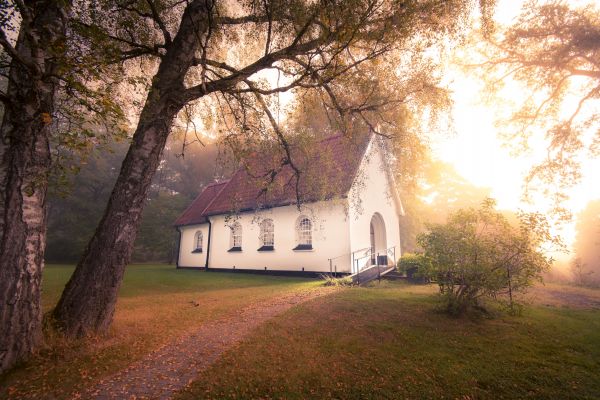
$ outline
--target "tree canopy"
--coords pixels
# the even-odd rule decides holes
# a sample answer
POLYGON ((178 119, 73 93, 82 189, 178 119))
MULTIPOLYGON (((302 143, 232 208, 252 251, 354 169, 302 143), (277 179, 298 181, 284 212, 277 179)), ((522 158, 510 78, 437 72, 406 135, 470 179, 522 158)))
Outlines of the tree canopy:
POLYGON ((486 59, 482 65, 491 93, 503 93, 502 88, 510 85, 511 78, 524 85, 525 89, 520 96, 512 97, 520 106, 508 120, 501 121, 503 133, 515 149, 528 149, 539 144, 537 132, 543 132, 547 146, 547 157, 532 169, 527 182, 541 181, 544 185, 546 195, 555 195, 556 211, 565 211, 560 202, 569 196, 565 189, 580 180, 580 163, 582 157, 594 157, 598 155, 600 132, 598 105, 600 98, 600 10, 594 2, 584 6, 577 6, 563 0, 552 0, 544 3, 528 0, 514 25, 505 30, 501 30, 491 37, 483 51, 486 59))

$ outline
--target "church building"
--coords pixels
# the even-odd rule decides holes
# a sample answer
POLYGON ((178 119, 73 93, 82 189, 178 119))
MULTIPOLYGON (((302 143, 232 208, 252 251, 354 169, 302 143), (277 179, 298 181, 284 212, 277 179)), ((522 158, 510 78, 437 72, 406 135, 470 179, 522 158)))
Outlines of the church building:
POLYGON ((230 179, 208 185, 174 223, 180 234, 177 268, 190 268, 287 274, 314 275, 325 273, 351 274, 373 265, 394 265, 400 256, 400 239, 399 217, 404 213, 390 166, 384 138, 372 134, 359 139, 338 135, 320 141, 313 150, 299 154, 295 159, 300 168, 287 164, 277 170, 278 174, 258 173, 268 170, 260 157, 248 164, 256 167, 240 167, 230 179))

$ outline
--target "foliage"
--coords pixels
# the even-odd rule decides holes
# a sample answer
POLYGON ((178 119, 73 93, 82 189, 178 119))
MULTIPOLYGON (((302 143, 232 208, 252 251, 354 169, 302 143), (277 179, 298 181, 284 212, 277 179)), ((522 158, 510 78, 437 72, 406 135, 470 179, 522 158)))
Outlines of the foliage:
POLYGON ((405 216, 401 217, 400 224, 403 251, 412 252, 420 251, 416 239, 418 234, 424 231, 426 222, 442 223, 449 214, 463 208, 476 207, 485 199, 490 196, 490 189, 476 186, 467 181, 450 165, 441 161, 430 159, 425 153, 420 161, 414 160, 420 167, 417 178, 417 182, 407 188, 402 187, 402 199, 405 210, 405 216))
POLYGON ((355 284, 350 276, 336 277, 333 276, 328 274, 323 274, 319 277, 324 281, 323 285, 326 286, 351 286, 355 284))
POLYGON ((190 203, 190 199, 178 194, 159 193, 158 195, 149 199, 142 215, 143 220, 136 241, 132 258, 138 262, 161 261, 165 261, 170 264, 174 262, 176 258, 178 241, 178 236, 173 227, 173 223, 178 216, 185 210, 190 203))
POLYGON ((40 43, 33 33, 27 33, 20 21, 30 24, 32 18, 45 15, 47 5, 41 3, 36 5, 3 0, 0 3, 1 40, 0 65, 0 99, 4 106, 18 108, 21 104, 13 104, 14 100, 4 87, 4 83, 9 80, 9 72, 11 68, 26 71, 33 79, 37 79, 38 73, 27 58, 18 57, 10 39, 18 36, 20 30, 32 38, 25 44, 31 47, 34 52, 37 45, 49 53, 49 62, 41 68, 47 68, 44 79, 56 79, 54 106, 53 114, 44 117, 46 123, 52 125, 51 145, 52 163, 50 171, 62 179, 66 179, 69 174, 78 170, 77 161, 88 156, 94 149, 126 136, 126 123, 124 109, 127 103, 125 95, 128 75, 124 72, 123 65, 115 62, 112 49, 94 46, 94 37, 96 30, 92 27, 86 30, 81 29, 77 21, 92 11, 94 4, 76 1, 61 1, 55 4, 66 14, 66 34, 58 37, 55 43, 40 43))
POLYGON ((502 121, 506 137, 517 151, 526 151, 533 146, 539 146, 539 131, 544 135, 547 144, 548 156, 532 169, 527 183, 538 181, 545 184, 544 195, 553 195, 555 202, 555 211, 564 216, 570 216, 560 203, 568 196, 567 188, 580 180, 580 156, 598 156, 600 127, 597 103, 600 99, 600 10, 595 2, 584 5, 575 5, 563 0, 552 0, 545 2, 528 0, 514 25, 492 37, 483 51, 486 60, 481 64, 489 85, 490 93, 498 95, 494 100, 503 95, 502 89, 513 79, 520 83, 519 108, 509 117, 502 121))
MULTIPOLYGON (((410 2, 401 4, 386 0, 356 0, 340 2, 269 1, 188 3, 184 6, 175 0, 129 1, 102 0, 77 7, 72 22, 73 34, 82 39, 82 53, 104 66, 111 75, 121 77, 113 94, 129 107, 124 108, 131 120, 137 118, 153 80, 148 73, 182 50, 176 38, 190 33, 180 31, 183 12, 195 13, 197 8, 205 7, 204 13, 210 14, 209 27, 198 19, 196 29, 207 29, 206 36, 196 45, 198 56, 179 66, 185 72, 185 86, 164 95, 180 109, 174 126, 184 131, 182 153, 189 143, 203 139, 199 132, 203 130, 220 139, 241 161, 267 141, 276 163, 264 176, 279 173, 284 167, 292 165, 295 177, 290 181, 309 180, 290 156, 290 148, 298 144, 294 138, 320 136, 326 133, 370 130, 393 138, 397 156, 402 158, 400 178, 407 181, 422 151, 419 137, 418 120, 411 114, 427 112, 431 124, 450 105, 449 96, 438 85, 440 78, 435 71, 436 59, 428 54, 445 38, 455 34, 464 28, 468 11, 477 2, 468 0, 410 2), (310 116, 308 120, 320 121, 319 127, 298 123, 293 114, 310 116), (286 93, 297 102, 288 107, 281 106, 280 95, 286 93), (310 112, 297 112, 310 103, 310 112), (316 118, 314 112, 318 107, 320 115, 316 118)), ((494 1, 482 0, 480 6, 484 12, 484 19, 489 19, 494 1)))
POLYGON ((73 262, 80 256, 102 214, 106 202, 110 194, 110 188, 116 179, 118 172, 118 166, 124 156, 125 148, 124 144, 111 145, 110 150, 88 158, 84 165, 77 167, 81 171, 75 175, 67 176, 51 181, 48 203, 48 230, 47 247, 45 255, 46 259, 52 262, 73 262))
POLYGON ((419 282, 428 282, 431 266, 431 261, 422 254, 415 254, 405 253, 398 261, 397 269, 401 273, 406 274, 406 275, 410 281, 419 282))
POLYGON ((486 298, 499 299, 507 295, 510 311, 516 311, 516 304, 514 296, 533 284, 534 280, 541 280, 541 274, 551 266, 551 260, 544 255, 540 247, 548 240, 555 240, 548 234, 548 226, 544 218, 537 214, 521 214, 521 224, 519 229, 512 227, 503 215, 494 210, 495 201, 487 199, 479 209, 462 209, 450 215, 446 224, 428 224, 428 232, 419 236, 418 240, 431 262, 429 277, 438 284, 446 309, 449 313, 458 314, 474 309, 483 309, 482 300, 486 298))
MULTIPOLYGON (((180 136, 174 135, 169 142, 147 200, 132 258, 133 262, 173 262, 176 252, 177 233, 172 225, 175 220, 198 194, 202 187, 228 169, 219 159, 219 147, 209 142, 204 147, 197 144, 188 146, 185 157, 178 156, 182 142, 180 136)), ((76 262, 81 255, 96 226, 100 220, 112 186, 116 180, 120 164, 125 155, 127 144, 122 142, 108 146, 106 150, 87 158, 78 173, 58 182, 53 180, 50 186, 51 193, 48 200, 48 233, 46 259, 50 262, 76 262)))

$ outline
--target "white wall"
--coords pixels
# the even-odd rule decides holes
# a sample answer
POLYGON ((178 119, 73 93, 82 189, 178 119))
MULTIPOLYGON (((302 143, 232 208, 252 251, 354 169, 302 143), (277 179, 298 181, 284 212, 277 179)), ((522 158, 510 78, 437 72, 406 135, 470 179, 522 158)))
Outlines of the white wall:
POLYGON ((178 265, 181 267, 204 267, 205 265, 206 256, 208 241, 208 224, 202 224, 198 225, 192 225, 180 227, 181 235, 180 241, 178 265), (203 234, 202 253, 191 253, 195 248, 195 233, 200 230, 203 234))
POLYGON ((339 272, 349 272, 350 263, 349 258, 350 247, 345 200, 339 200, 334 202, 319 202, 306 205, 300 213, 294 205, 240 214, 227 220, 225 216, 210 217, 212 224, 212 232, 209 268, 244 269, 274 270, 303 271, 329 272, 329 258, 346 255, 335 260, 339 272), (300 215, 307 215, 313 223, 312 241, 314 250, 304 251, 291 250, 297 245, 296 222, 300 215), (275 236, 274 251, 260 252, 256 250, 261 246, 259 241, 260 221, 270 217, 274 223, 274 232, 275 236), (242 225, 242 252, 227 252, 230 247, 230 229, 228 224, 232 224, 235 220, 242 225))
MULTIPOLYGON (((369 145, 366 154, 348 197, 349 207, 349 217, 350 239, 352 252, 370 247, 370 224, 372 216, 377 212, 382 216, 385 224, 387 248, 395 246, 395 256, 397 260, 400 256, 399 211, 391 191, 391 187, 383 159, 383 153, 377 142, 378 138, 374 137, 369 145)), ((361 262, 366 262, 368 258, 363 258, 361 262)))
MULTIPOLYGON (((246 269, 301 271, 329 272, 329 258, 333 258, 338 272, 352 272, 351 253, 360 249, 370 248, 370 224, 372 216, 377 212, 382 216, 385 226, 387 247, 397 246, 394 253, 397 260, 400 256, 399 209, 390 190, 390 185, 383 160, 383 154, 374 137, 371 142, 354 183, 347 199, 313 203, 304 206, 300 213, 294 205, 253 212, 242 213, 234 217, 218 216, 210 217, 212 223, 211 244, 208 268, 246 269), (313 251, 297 251, 291 250, 297 245, 296 230, 296 220, 301 215, 307 215, 313 222, 313 251), (259 222, 267 217, 274 221, 275 242, 274 251, 259 252, 259 222), (230 248, 230 225, 237 220, 242 226, 242 252, 227 252, 230 248)), ((186 267, 205 267, 208 242, 208 224, 181 227, 182 234, 180 243, 179 266, 186 267), (199 229, 203 231, 203 252, 194 254, 194 234, 199 229)))

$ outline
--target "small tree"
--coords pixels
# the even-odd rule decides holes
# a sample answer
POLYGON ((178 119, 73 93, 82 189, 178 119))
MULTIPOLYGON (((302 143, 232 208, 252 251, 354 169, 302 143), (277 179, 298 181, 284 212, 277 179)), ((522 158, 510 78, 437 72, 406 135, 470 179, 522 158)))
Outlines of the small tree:
POLYGON ((521 292, 535 281, 541 279, 541 273, 549 267, 552 261, 541 252, 541 245, 547 241, 556 242, 549 234, 545 218, 539 214, 520 214, 520 229, 511 226, 502 214, 494 210, 495 202, 488 198, 479 209, 462 209, 450 215, 446 223, 428 225, 429 231, 419 236, 418 241, 431 261, 430 267, 426 269, 429 278, 437 283, 444 301, 447 311, 453 314, 459 314, 474 308, 482 308, 482 298, 507 298, 510 309, 513 313, 516 309, 514 294, 521 292))
POLYGON ((575 285, 582 286, 592 286, 592 276, 594 273, 594 271, 589 271, 586 263, 584 263, 580 257, 576 257, 573 261, 570 268, 573 275, 573 281, 575 285))

